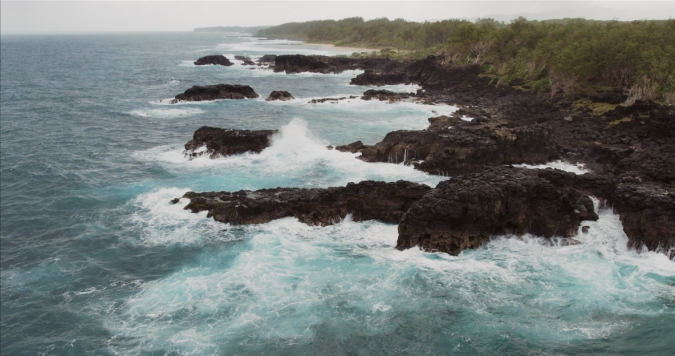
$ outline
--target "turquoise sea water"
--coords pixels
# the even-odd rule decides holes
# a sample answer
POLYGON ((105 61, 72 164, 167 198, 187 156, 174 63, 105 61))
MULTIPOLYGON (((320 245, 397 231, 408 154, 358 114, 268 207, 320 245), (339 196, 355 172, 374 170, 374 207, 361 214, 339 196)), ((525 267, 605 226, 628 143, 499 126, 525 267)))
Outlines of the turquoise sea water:
MULTIPOLYGON (((363 163, 347 153, 325 150, 325 146, 352 142, 377 143, 389 130, 425 128, 429 117, 455 110, 451 107, 351 100, 333 104, 307 104, 311 98, 358 95, 368 88, 347 85, 355 73, 285 75, 239 65, 196 67, 190 63, 202 55, 214 54, 259 56, 272 53, 339 54, 344 52, 287 41, 264 41, 234 34, 203 33, 1 36, 1 310, 2 354, 51 355, 108 354, 136 355, 326 354, 345 355, 399 354, 510 355, 533 354, 566 355, 574 354, 667 355, 675 351, 675 264, 661 254, 628 252, 619 217, 605 209, 576 246, 549 246, 536 236, 508 239, 498 237, 479 250, 463 252, 460 256, 396 250, 397 226, 375 222, 353 223, 348 216, 333 227, 310 227, 288 218, 257 226, 231 227, 181 209, 188 201, 173 206, 167 202, 187 191, 256 189, 272 187, 327 187, 368 179, 392 181, 403 179, 434 185, 444 178, 430 176, 401 165, 363 163), (246 129, 281 129, 272 146, 260 154, 188 161, 181 148, 201 125, 246 129), (196 84, 249 84, 261 95, 260 99, 169 105, 166 100, 196 84), (264 102, 271 90, 288 90, 298 99, 288 102, 264 102)), ((415 87, 394 86, 393 90, 415 91, 415 87)))

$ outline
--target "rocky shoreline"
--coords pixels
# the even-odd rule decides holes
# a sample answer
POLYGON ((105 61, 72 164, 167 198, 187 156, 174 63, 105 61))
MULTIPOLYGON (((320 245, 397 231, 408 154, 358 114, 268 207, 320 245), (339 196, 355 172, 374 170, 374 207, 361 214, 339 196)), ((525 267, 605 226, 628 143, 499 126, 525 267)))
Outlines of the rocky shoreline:
MULTIPOLYGON (((423 189, 408 182, 394 183, 416 193, 402 197, 399 188, 385 188, 376 182, 366 182, 322 190, 282 189, 251 192, 187 193, 192 202, 185 208, 194 211, 207 210, 216 220, 236 224, 259 223, 291 215, 306 223, 324 225, 352 213, 357 220, 375 219, 399 224, 398 249, 418 246, 427 251, 440 251, 456 255, 466 248, 478 248, 494 234, 522 235, 528 233, 547 238, 555 236, 572 239, 577 233, 582 221, 597 219, 590 196, 594 196, 613 207, 620 217, 631 248, 662 252, 675 259, 675 108, 651 102, 637 102, 630 106, 619 106, 601 113, 578 107, 560 97, 549 98, 518 88, 522 83, 516 80, 506 85, 495 85, 490 78, 482 77, 477 66, 446 66, 441 58, 431 56, 421 61, 396 61, 384 59, 358 59, 320 56, 280 55, 266 59, 274 71, 290 73, 310 72, 333 73, 357 69, 365 70, 350 81, 354 85, 417 84, 423 88, 417 93, 395 93, 370 89, 361 99, 394 101, 411 98, 426 104, 445 103, 461 107, 454 115, 429 118, 430 126, 425 130, 392 132, 376 145, 364 145, 360 142, 336 147, 339 151, 360 152, 359 159, 369 162, 406 163, 428 173, 453 176, 434 188, 423 189), (509 167, 516 164, 542 164, 557 159, 586 165, 593 173, 579 175, 551 169, 529 169, 509 167)), ((208 140, 197 140, 197 132, 188 151, 205 145, 211 157, 248 151, 259 152, 269 144, 270 131, 266 131, 267 141, 252 133, 235 134, 233 129, 219 140, 218 148, 208 140), (252 142, 251 149, 245 143, 248 139, 252 142), (237 149, 223 148, 231 144, 237 149)), ((589 99, 610 104, 622 101, 621 93, 609 92, 606 96, 589 99)))

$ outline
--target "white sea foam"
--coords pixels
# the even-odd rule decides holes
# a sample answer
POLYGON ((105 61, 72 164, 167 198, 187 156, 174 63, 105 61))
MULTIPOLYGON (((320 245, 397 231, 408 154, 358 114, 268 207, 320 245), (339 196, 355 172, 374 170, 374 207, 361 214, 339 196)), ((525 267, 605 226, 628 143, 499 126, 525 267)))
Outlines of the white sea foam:
MULTIPOLYGON (((141 338, 137 352, 173 348, 185 353, 211 353, 235 349, 237 340, 247 339, 263 345, 278 339, 285 343, 306 342, 315 335, 313 326, 331 324, 333 332, 354 332, 376 335, 391 331, 391 318, 424 310, 431 305, 443 306, 444 300, 471 316, 472 321, 538 337, 569 340, 602 338, 629 329, 634 315, 656 316, 669 312, 659 307, 654 298, 675 298, 672 288, 652 276, 675 277, 675 266, 662 254, 629 252, 618 216, 609 211, 600 211, 600 220, 588 223, 590 231, 577 237, 581 244, 572 246, 551 246, 537 237, 497 238, 478 250, 466 251, 455 257, 440 253, 425 253, 417 249, 395 250, 397 226, 373 222, 355 223, 348 217, 338 224, 326 227, 310 227, 289 217, 262 225, 245 227, 247 238, 225 256, 220 253, 204 253, 198 262, 159 280, 147 283, 119 309, 109 314, 104 325, 116 336, 141 338), (232 262, 224 266, 220 262, 223 258, 232 262)), ((203 234, 205 230, 195 229, 192 233, 203 234)))
POLYGON ((210 241, 230 241, 234 239, 232 235, 223 230, 224 225, 206 218, 206 212, 194 213, 183 209, 190 199, 181 198, 177 204, 170 204, 171 199, 182 197, 184 193, 191 190, 187 188, 163 188, 139 196, 129 203, 138 210, 127 220, 138 232, 138 239, 128 240, 129 242, 142 244, 147 246, 180 244, 182 245, 203 244, 210 241))
POLYGON ((573 164, 565 161, 558 160, 539 165, 529 165, 525 164, 513 165, 516 167, 521 167, 531 169, 538 169, 553 168, 577 174, 582 174, 589 173, 589 171, 584 164, 580 163, 573 164))
MULTIPOLYGON (((386 163, 367 163, 355 158, 355 154, 326 149, 329 142, 314 137, 303 120, 296 119, 281 128, 279 134, 272 137, 272 145, 258 154, 249 153, 214 159, 202 156, 191 160, 183 155, 183 149, 176 145, 162 146, 135 153, 134 157, 140 160, 160 163, 168 169, 180 173, 194 174, 196 172, 211 178, 204 178, 204 185, 200 185, 200 190, 243 189, 255 189, 261 186, 286 186, 293 182, 293 186, 310 187, 322 187, 344 185, 349 182, 357 182, 370 179, 392 181, 401 179, 423 183, 434 186, 444 178, 418 171, 411 167, 386 163)), ((193 176, 192 180, 199 182, 199 177, 193 176)))
POLYGON ((395 92, 414 93, 418 92, 416 91, 423 88, 419 85, 415 84, 399 84, 395 85, 373 86, 363 86, 364 90, 374 89, 375 90, 387 90, 395 92))
MULTIPOLYGON (((390 112, 398 112, 402 109, 415 111, 419 118, 419 130, 428 127, 428 118, 433 116, 450 115, 457 110, 456 106, 442 104, 434 105, 427 105, 411 101, 402 101, 390 103, 388 101, 372 100, 361 100, 360 95, 348 94, 338 94, 325 97, 301 97, 286 101, 274 101, 266 102, 270 105, 282 106, 289 105, 296 105, 305 106, 310 109, 316 111, 334 111, 339 110, 345 112, 355 111, 372 112, 374 111, 385 114, 383 117, 390 112), (332 101, 327 101, 320 103, 309 103, 313 100, 327 98, 345 98, 347 99, 332 101), (349 96, 357 96, 353 99, 349 96)), ((399 129, 406 129, 409 127, 403 126, 399 129)))
POLYGON ((163 118, 174 118, 192 116, 202 114, 205 112, 198 108, 173 108, 171 109, 144 109, 134 110, 130 112, 131 115, 136 116, 142 117, 163 118))

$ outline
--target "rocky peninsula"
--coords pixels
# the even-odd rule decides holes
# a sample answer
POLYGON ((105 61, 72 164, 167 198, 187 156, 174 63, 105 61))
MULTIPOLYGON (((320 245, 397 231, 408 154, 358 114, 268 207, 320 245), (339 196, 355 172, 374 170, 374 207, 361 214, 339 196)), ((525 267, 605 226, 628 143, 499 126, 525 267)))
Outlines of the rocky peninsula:
MULTIPOLYGON (((598 113, 587 107, 580 107, 560 96, 547 97, 522 89, 522 82, 517 80, 499 86, 481 74, 478 65, 447 65, 444 58, 431 56, 420 61, 397 61, 380 58, 370 59, 293 55, 268 56, 268 63, 275 72, 298 73, 302 72, 333 73, 356 69, 365 70, 350 81, 354 85, 419 84, 423 90, 410 94, 375 90, 365 91, 362 100, 393 100, 410 99, 426 104, 444 103, 461 107, 453 115, 430 118, 427 130, 392 131, 379 143, 368 145, 358 142, 336 147, 339 151, 360 152, 359 159, 369 162, 405 163, 425 172, 453 177, 432 189, 415 187, 402 203, 399 189, 379 189, 374 181, 321 190, 284 189, 249 192, 187 193, 192 202, 186 208, 196 211, 207 210, 216 220, 235 224, 258 223, 285 216, 294 216, 304 222, 322 225, 351 213, 359 220, 375 219, 399 224, 398 249, 417 246, 428 251, 441 251, 456 255, 466 248, 477 248, 496 234, 519 235, 529 233, 546 238, 554 237, 571 238, 577 234, 581 221, 597 219, 590 196, 612 207, 619 214, 631 248, 659 251, 675 258, 675 107, 640 100, 628 106, 615 105, 626 98, 613 90, 588 100, 611 105, 613 109, 598 113), (558 170, 514 168, 516 164, 541 164, 557 159, 585 165, 594 173, 576 175, 558 170), (351 195, 357 187, 369 198, 358 204, 351 195), (236 206, 253 206, 250 211, 236 206)), ((398 186, 410 188, 413 183, 397 182, 398 186)))

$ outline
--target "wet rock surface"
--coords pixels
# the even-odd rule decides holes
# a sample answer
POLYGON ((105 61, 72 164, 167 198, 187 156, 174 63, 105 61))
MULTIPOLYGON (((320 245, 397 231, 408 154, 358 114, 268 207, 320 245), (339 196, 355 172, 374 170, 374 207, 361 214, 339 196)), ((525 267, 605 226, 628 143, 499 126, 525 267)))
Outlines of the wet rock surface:
POLYGON ((387 90, 376 90, 372 89, 364 92, 361 98, 363 100, 372 100, 387 101, 391 103, 396 102, 414 97, 415 97, 415 93, 398 93, 387 90))
POLYGON ((272 101, 277 100, 282 101, 286 101, 294 99, 294 98, 291 93, 290 93, 286 91, 273 91, 266 100, 267 101, 272 101))
POLYGON ((257 64, 260 65, 274 65, 277 55, 267 54, 268 55, 264 55, 258 59, 257 64))
POLYGON ((675 190, 652 184, 628 183, 618 183, 614 197, 614 208, 619 212, 624 231, 629 238, 629 247, 641 250, 644 246, 647 250, 663 252, 671 259, 675 258, 675 190))
POLYGON ((226 129, 204 126, 194 132, 193 139, 185 144, 185 154, 191 158, 207 155, 212 158, 250 152, 259 153, 270 145, 270 139, 272 135, 278 132, 277 130, 242 130, 226 129))
POLYGON ((194 86, 186 91, 182 94, 178 94, 171 102, 173 104, 181 102, 207 101, 221 99, 235 99, 256 98, 259 96, 249 85, 240 85, 218 84, 217 85, 201 86, 194 86))
POLYGON ((361 142, 363 141, 357 141, 352 143, 335 147, 335 149, 342 152, 345 152, 356 153, 367 147, 361 142))
POLYGON ((547 238, 556 236, 565 237, 575 236, 582 220, 597 220, 598 216, 594 213, 592 200, 585 194, 573 188, 559 187, 538 175, 537 170, 503 167, 494 167, 472 175, 465 175, 441 182, 436 188, 411 206, 400 223, 397 249, 403 250, 417 246, 426 251, 440 251, 455 255, 459 254, 463 249, 479 247, 493 236, 507 234, 522 235, 527 233, 547 238))
POLYGON ((208 216, 218 221, 234 225, 259 224, 286 217, 294 217, 306 224, 323 226, 335 223, 344 218, 347 214, 352 214, 353 221, 377 220, 396 224, 408 208, 431 189, 426 185, 402 181, 390 183, 369 181, 364 181, 356 184, 350 183, 344 187, 304 189, 300 188, 287 188, 265 189, 254 191, 222 192, 212 192, 202 193, 188 192, 183 196, 192 200, 185 208, 193 212, 208 211, 208 216))
POLYGON ((228 59, 222 55, 210 55, 208 56, 202 57, 198 59, 198 60, 193 63, 196 65, 214 65, 231 66, 234 64, 228 59))
MULTIPOLYGON (((462 249, 480 246, 493 234, 517 234, 530 233, 540 236, 573 236, 582 220, 595 218, 588 195, 596 196, 605 204, 613 205, 620 216, 631 248, 662 251, 674 259, 675 212, 672 193, 675 182, 675 108, 642 100, 598 114, 589 109, 580 109, 560 96, 542 95, 522 90, 527 84, 521 79, 514 79, 506 85, 481 74, 480 66, 447 65, 445 58, 432 56, 420 61, 396 61, 385 59, 361 59, 319 56, 285 55, 262 59, 278 72, 295 73, 305 72, 334 73, 357 69, 365 70, 350 81, 355 85, 419 84, 422 88, 415 96, 415 100, 427 104, 444 103, 461 107, 453 115, 430 118, 427 130, 390 132, 376 145, 364 145, 360 142, 335 147, 339 151, 363 153, 359 158, 368 162, 406 163, 428 173, 453 176, 412 206, 400 224, 399 249, 419 246, 428 251, 442 251, 457 255, 462 249), (556 170, 527 170, 503 167, 510 164, 542 164, 557 159, 584 164, 596 174, 575 175, 556 170)), ((413 95, 382 90, 367 90, 362 99, 396 101, 413 95)), ((626 98, 617 90, 605 90, 588 101, 616 105, 626 98)), ((313 99, 310 103, 333 103, 355 97, 313 99)))
POLYGON ((381 142, 363 149, 361 159, 368 162, 389 162, 394 163, 407 162, 414 163, 416 168, 426 172, 443 175, 452 175, 478 171, 487 166, 524 163, 531 164, 542 164, 557 158, 558 154, 548 127, 540 125, 535 125, 511 128, 503 125, 484 124, 443 117, 433 121, 437 126, 435 130, 406 131, 397 131, 387 134, 381 142), (438 121, 454 126, 440 127, 438 121))

